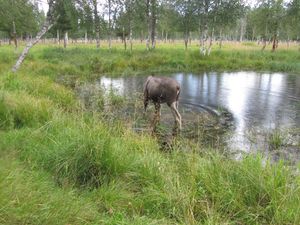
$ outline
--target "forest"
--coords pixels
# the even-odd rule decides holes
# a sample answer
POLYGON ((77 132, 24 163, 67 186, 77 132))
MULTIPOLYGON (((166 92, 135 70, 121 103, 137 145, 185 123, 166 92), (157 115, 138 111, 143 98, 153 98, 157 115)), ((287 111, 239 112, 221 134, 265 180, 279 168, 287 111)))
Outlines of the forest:
POLYGON ((166 42, 177 40, 183 40, 186 49, 191 40, 197 40, 203 53, 209 49, 213 41, 218 42, 221 48, 223 40, 238 41, 248 40, 261 42, 264 49, 266 42, 273 42, 273 50, 276 49, 278 41, 299 41, 300 35, 300 0, 285 1, 281 0, 259 0, 255 1, 229 0, 149 0, 142 1, 134 0, 70 0, 66 1, 26 0, 1 0, 0 19, 0 36, 2 40, 12 41, 16 39, 25 40, 36 35, 46 18, 47 2, 53 8, 47 13, 52 19, 53 26, 45 36, 57 42, 64 40, 66 46, 68 38, 86 43, 95 39, 99 48, 101 40, 108 40, 110 49, 113 38, 123 40, 125 48, 129 45, 132 49, 133 40, 144 41, 147 49, 154 48, 157 40, 166 42))

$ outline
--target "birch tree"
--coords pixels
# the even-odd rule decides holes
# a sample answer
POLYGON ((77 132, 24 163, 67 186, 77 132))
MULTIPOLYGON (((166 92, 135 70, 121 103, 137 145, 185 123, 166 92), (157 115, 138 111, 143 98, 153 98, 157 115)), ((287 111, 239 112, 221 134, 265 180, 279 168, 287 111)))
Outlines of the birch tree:
POLYGON ((150 50, 150 43, 151 31, 151 27, 150 12, 150 0, 145 0, 146 16, 147 26, 148 34, 146 44, 146 49, 149 50, 150 50))
POLYGON ((92 0, 93 5, 94 19, 94 24, 96 36, 96 48, 100 48, 100 18, 98 12, 98 1, 96 0, 92 0))
POLYGON ((158 4, 157 0, 151 0, 151 6, 150 10, 151 14, 151 48, 154 49, 155 49, 156 45, 156 28, 158 9, 158 4))
POLYGON ((77 8, 76 10, 75 5, 75 1, 73 0, 69 0, 67 1, 59 0, 55 6, 55 14, 56 16, 60 15, 56 22, 55 27, 55 29, 61 31, 64 35, 64 48, 66 48, 68 44, 69 35, 69 31, 74 30, 78 28, 78 18, 79 20, 77 8))
POLYGON ((28 0, 0 0, 0 31, 4 32, 9 38, 11 43, 13 40, 17 48, 17 37, 28 36, 37 33, 42 21, 41 22, 42 17, 39 11, 37 6, 28 0))
POLYGON ((176 21, 177 16, 178 18, 178 14, 173 6, 173 2, 169 1, 163 1, 160 7, 160 15, 159 17, 158 24, 157 24, 161 32, 161 39, 164 40, 165 44, 167 42, 171 34, 178 30, 178 24, 176 21))
POLYGON ((134 8, 135 0, 124 0, 119 2, 120 13, 116 22, 116 24, 117 36, 121 36, 124 43, 124 47, 126 51, 127 47, 127 43, 126 40, 128 36, 129 38, 130 49, 132 52, 133 44, 132 40, 133 38, 133 20, 134 8))
POLYGON ((184 35, 184 41, 185 49, 186 51, 188 47, 188 43, 190 39, 190 35, 191 31, 193 31, 195 27, 196 10, 197 10, 195 1, 191 0, 177 0, 176 3, 176 8, 179 14, 179 18, 180 29, 183 31, 184 35))
POLYGON ((300 52, 300 21, 300 0, 293 0, 289 3, 287 12, 288 16, 287 19, 292 30, 291 35, 293 39, 298 41, 298 49, 300 52))
POLYGON ((132 52, 133 44, 132 40, 133 30, 133 12, 134 0, 126 0, 125 2, 125 6, 126 10, 128 13, 128 21, 129 37, 130 45, 130 49, 132 52))
POLYGON ((81 26, 84 30, 84 43, 87 44, 88 42, 88 36, 91 36, 93 28, 93 16, 92 5, 90 1, 88 0, 77 0, 79 14, 80 16, 80 24, 81 26))
POLYGON ((111 40, 112 30, 111 32, 112 27, 112 23, 111 19, 112 13, 112 0, 107 0, 108 10, 108 37, 109 49, 111 49, 111 40))
POLYGON ((263 45, 261 50, 263 51, 266 47, 267 41, 268 40, 273 43, 272 44, 272 50, 273 52, 277 48, 279 31, 282 22, 285 15, 284 10, 283 4, 283 0, 260 0, 256 9, 254 14, 255 16, 256 26, 260 36, 262 37, 263 45))
POLYGON ((34 39, 29 41, 19 57, 12 69, 13 72, 17 72, 17 71, 23 62, 29 51, 42 37, 53 25, 56 19, 54 15, 54 11, 55 5, 57 2, 56 0, 48 0, 48 3, 49 7, 46 19, 40 31, 39 31, 34 39))

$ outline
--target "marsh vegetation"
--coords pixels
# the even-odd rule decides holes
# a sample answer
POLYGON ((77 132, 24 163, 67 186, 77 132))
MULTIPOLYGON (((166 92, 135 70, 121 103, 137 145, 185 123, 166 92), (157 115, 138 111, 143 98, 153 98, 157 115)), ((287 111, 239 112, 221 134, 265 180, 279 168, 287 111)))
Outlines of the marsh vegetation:
POLYGON ((0 0, 0 224, 252 224, 300 224, 300 138, 299 134, 300 106, 300 55, 299 42, 300 0, 281 1, 265 0, 248 1, 232 0, 62 0, 0 0), (160 75, 174 77, 181 85, 180 113, 183 118, 183 128, 180 134, 171 133, 174 121, 168 107, 162 107, 162 119, 152 133, 153 106, 143 115, 142 83, 148 75, 160 75))
MULTIPOLYGON (((201 138, 210 122, 214 127, 217 121, 202 112, 192 114, 191 124, 182 136, 171 140, 159 138, 168 132, 168 124, 162 124, 158 137, 151 136, 147 129, 136 132, 140 126, 147 126, 147 119, 140 114, 140 94, 135 94, 135 100, 129 101, 113 89, 106 94, 102 91, 95 91, 96 99, 86 105, 82 103, 76 89, 92 83, 93 79, 103 75, 117 76, 131 76, 140 74, 191 71, 201 69, 215 70, 242 69, 272 70, 299 73, 299 65, 296 61, 300 54, 295 50, 280 50, 275 54, 258 50, 230 50, 230 46, 226 46, 223 52, 213 51, 209 58, 200 58, 197 48, 185 52, 169 46, 149 52, 139 49, 131 53, 116 49, 98 51, 88 47, 73 47, 66 50, 57 47, 40 45, 34 48, 17 74, 9 72, 18 54, 5 45, 0 48, 0 152, 0 199, 2 207, 0 211, 0 222, 6 224, 138 224, 296 224, 300 222, 299 211, 300 199, 298 165, 289 166, 285 161, 271 162, 260 154, 244 154, 238 162, 219 150, 223 142, 218 145, 202 142, 197 142, 185 137, 195 135, 201 138), (123 105, 132 105, 132 109, 128 115, 123 105), (270 64, 270 57, 275 61, 270 64)), ((282 142, 282 135, 273 134, 269 139, 273 146, 280 146, 282 142)), ((214 133, 212 138, 218 138, 219 134, 214 133)))

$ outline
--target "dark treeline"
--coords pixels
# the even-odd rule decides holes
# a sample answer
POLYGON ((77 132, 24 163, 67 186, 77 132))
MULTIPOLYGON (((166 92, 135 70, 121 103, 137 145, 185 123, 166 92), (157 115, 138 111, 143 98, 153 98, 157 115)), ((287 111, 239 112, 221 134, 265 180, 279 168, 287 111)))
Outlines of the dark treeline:
POLYGON ((298 41, 300 36, 300 0, 292 0, 287 2, 282 0, 259 0, 255 1, 231 0, 58 0, 54 1, 38 0, 0 0, 0 35, 1 39, 13 40, 17 45, 17 39, 23 39, 30 38, 38 32, 46 17, 47 13, 43 12, 39 4, 53 2, 56 21, 45 37, 58 41, 63 40, 66 47, 69 38, 87 43, 92 40, 97 40, 97 47, 101 46, 100 40, 107 39, 111 48, 111 40, 117 38, 123 41, 125 48, 132 47, 132 39, 144 41, 148 49, 155 48, 156 40, 167 41, 178 39, 183 39, 187 49, 191 39, 197 39, 204 54, 210 51, 212 41, 218 41, 221 48, 223 40, 258 40, 265 46, 267 42, 271 42, 275 51, 279 40, 291 40, 298 41), (252 3, 251 7, 248 2, 252 3))

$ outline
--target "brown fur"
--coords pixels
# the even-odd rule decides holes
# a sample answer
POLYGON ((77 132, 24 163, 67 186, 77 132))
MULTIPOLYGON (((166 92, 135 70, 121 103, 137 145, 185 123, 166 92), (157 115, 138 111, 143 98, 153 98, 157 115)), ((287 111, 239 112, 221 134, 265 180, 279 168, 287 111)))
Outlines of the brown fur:
POLYGON ((171 109, 175 120, 175 124, 179 126, 181 130, 181 117, 178 111, 178 100, 180 93, 180 87, 179 83, 175 80, 171 78, 167 77, 157 77, 149 76, 146 81, 144 85, 144 108, 146 112, 149 100, 153 102, 155 105, 156 112, 155 110, 156 117, 159 119, 155 119, 155 126, 158 121, 159 123, 160 115, 160 104, 162 103, 166 103, 171 109))

